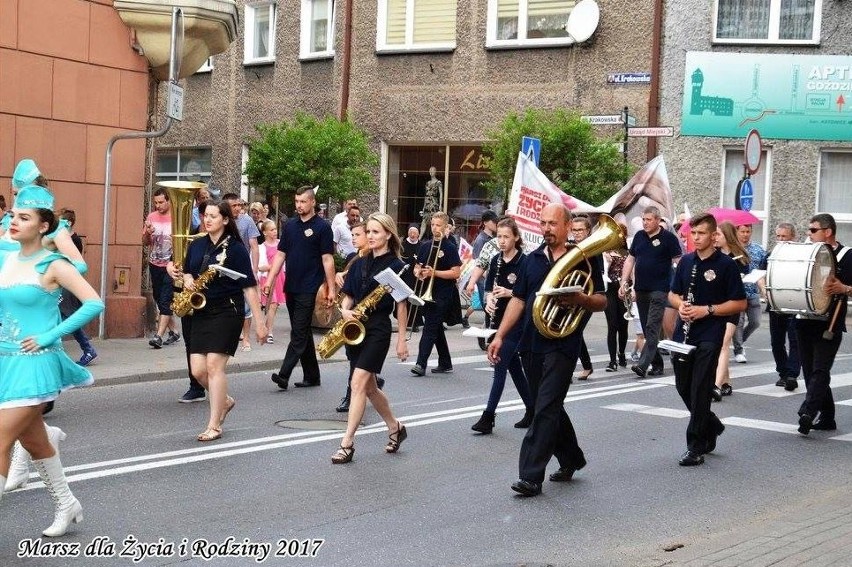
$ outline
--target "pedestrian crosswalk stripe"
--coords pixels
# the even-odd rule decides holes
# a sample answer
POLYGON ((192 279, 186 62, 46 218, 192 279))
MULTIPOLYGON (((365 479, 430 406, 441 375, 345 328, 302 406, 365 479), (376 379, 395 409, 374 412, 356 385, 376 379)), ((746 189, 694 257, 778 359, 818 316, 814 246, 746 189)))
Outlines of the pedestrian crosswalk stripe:
POLYGON ((689 411, 678 409, 664 408, 635 404, 625 403, 623 404, 616 404, 605 406, 605 409, 610 409, 618 411, 625 411, 665 417, 681 418, 685 418, 689 417, 689 411))

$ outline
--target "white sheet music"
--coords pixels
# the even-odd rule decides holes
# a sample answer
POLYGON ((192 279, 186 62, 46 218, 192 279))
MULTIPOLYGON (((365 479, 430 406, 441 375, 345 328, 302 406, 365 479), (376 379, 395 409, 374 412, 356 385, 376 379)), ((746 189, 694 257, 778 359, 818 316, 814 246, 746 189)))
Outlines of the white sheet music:
POLYGON ((694 350, 695 350, 696 346, 665 339, 658 342, 658 348, 662 348, 667 350, 681 354, 688 354, 694 350))
POLYGON ((388 285, 391 289, 391 294, 396 302, 404 300, 414 295, 413 291, 389 266, 377 274, 374 278, 380 285, 388 285))
POLYGON ((756 269, 745 275, 742 278, 743 283, 755 284, 766 275, 767 271, 763 270, 756 269))
POLYGON ((472 327, 462 332, 462 336, 481 338, 487 339, 497 332, 497 329, 487 329, 472 327))
POLYGON ((224 275, 234 280, 248 277, 246 275, 236 271, 217 264, 215 264, 210 266, 215 269, 224 275))
POLYGON ((572 293, 582 292, 584 289, 584 287, 575 285, 576 286, 567 286, 538 291, 536 294, 538 296, 547 296, 560 295, 572 293))

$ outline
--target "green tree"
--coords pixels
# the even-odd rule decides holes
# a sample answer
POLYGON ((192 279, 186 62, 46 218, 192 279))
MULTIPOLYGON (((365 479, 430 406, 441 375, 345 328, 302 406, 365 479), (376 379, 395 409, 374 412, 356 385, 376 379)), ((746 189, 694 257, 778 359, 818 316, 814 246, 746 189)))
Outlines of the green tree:
POLYGON ((523 136, 531 136, 541 140, 541 151, 539 169, 567 194, 594 205, 604 201, 623 185, 632 172, 633 166, 624 163, 622 155, 614 143, 621 139, 599 139, 595 134, 593 127, 582 120, 579 114, 560 109, 550 110, 528 109, 524 114, 510 113, 496 129, 488 133, 489 139, 483 146, 483 155, 487 159, 490 172, 488 187, 494 195, 503 196, 506 202, 513 181, 518 154, 523 136))
POLYGON ((259 124, 255 126, 259 137, 249 142, 249 157, 246 167, 246 174, 251 185, 264 190, 269 195, 277 195, 285 202, 290 202, 297 188, 304 185, 320 185, 319 199, 322 203, 329 199, 333 201, 379 192, 374 176, 374 169, 379 163, 378 155, 370 149, 368 136, 349 120, 340 121, 330 116, 320 120, 310 115, 299 112, 291 123, 286 121, 279 124, 259 124))

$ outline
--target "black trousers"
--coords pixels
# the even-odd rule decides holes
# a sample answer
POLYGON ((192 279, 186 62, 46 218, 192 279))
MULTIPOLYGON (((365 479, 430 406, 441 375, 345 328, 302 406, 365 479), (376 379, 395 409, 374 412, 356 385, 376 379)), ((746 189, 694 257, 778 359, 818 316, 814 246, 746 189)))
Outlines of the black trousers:
POLYGON ((190 389, 199 392, 203 392, 204 390, 203 386, 196 380, 191 371, 189 346, 192 329, 192 316, 183 316, 181 319, 182 332, 185 349, 188 373, 190 384, 190 389))
POLYGON ((799 415, 807 414, 813 418, 817 417, 818 411, 822 419, 835 420, 835 407, 830 385, 831 376, 830 371, 842 340, 842 333, 837 330, 831 340, 824 339, 822 334, 827 327, 827 322, 798 320, 796 324, 799 351, 806 388, 806 396, 798 411, 799 415))
POLYGON ((533 421, 522 442, 519 459, 519 475, 521 479, 541 483, 544 479, 546 467, 552 456, 557 457, 560 467, 582 468, 586 463, 583 452, 579 446, 574 428, 564 406, 564 400, 571 382, 571 377, 577 362, 577 353, 571 354, 562 351, 531 355, 541 359, 541 363, 529 365, 534 372, 541 368, 541 375, 533 378, 538 384, 533 421))
POLYGON ((421 309, 424 314, 424 322, 421 334, 417 360, 417 365, 425 369, 433 347, 437 350, 438 357, 438 366, 442 368, 452 367, 452 361, 443 325, 445 321, 450 304, 449 297, 436 297, 434 302, 427 302, 421 309))
POLYGON ((287 299, 286 303, 291 325, 291 332, 290 341, 288 346, 278 374, 283 379, 288 380, 297 364, 301 361, 304 382, 320 383, 320 372, 311 327, 311 323, 316 301, 316 294, 301 294, 287 293, 287 299))
POLYGON ((800 372, 801 364, 799 359, 798 344, 796 333, 796 316, 769 311, 769 327, 771 348, 776 365, 776 370, 781 378, 797 378, 800 372), (786 347, 789 342, 789 351, 786 347))
POLYGON ((644 370, 653 369, 663 369, 663 360, 657 349, 658 344, 662 330, 662 323, 667 301, 667 293, 658 291, 635 291, 636 303, 645 340, 645 345, 643 349, 637 366, 644 370))
POLYGON ((581 339, 579 358, 580 363, 583 370, 591 370, 593 369, 590 357, 586 343, 584 339, 581 339))
POLYGON ((626 310, 624 303, 618 296, 618 285, 612 282, 607 289, 607 298, 608 302, 605 312, 607 323, 607 345, 610 358, 610 362, 615 362, 625 356, 625 351, 628 338, 628 322, 624 317, 626 310))
POLYGON ((722 424, 716 415, 710 410, 712 389, 715 382, 715 375, 722 344, 706 341, 698 344, 689 363, 683 362, 679 355, 673 355, 672 359, 675 373, 677 391, 691 414, 686 434, 687 446, 690 451, 705 454, 707 440, 711 433, 715 433, 721 430, 722 424))

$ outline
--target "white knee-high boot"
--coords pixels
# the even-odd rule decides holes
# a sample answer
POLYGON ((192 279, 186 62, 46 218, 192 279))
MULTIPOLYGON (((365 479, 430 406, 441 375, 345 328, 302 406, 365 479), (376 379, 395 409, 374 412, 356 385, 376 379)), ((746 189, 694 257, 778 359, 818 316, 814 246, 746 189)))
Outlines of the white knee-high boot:
POLYGON ((55 507, 54 521, 42 534, 48 537, 56 537, 64 535, 72 522, 77 523, 82 522, 82 506, 70 491, 60 459, 57 454, 47 459, 31 461, 54 501, 55 507))
MULTIPOLYGON (((23 488, 27 485, 29 478, 29 465, 31 461, 31 456, 17 440, 13 447, 11 463, 7 479, 5 483, 5 491, 8 492, 19 488, 23 488)), ((49 441, 58 455, 59 452, 59 443, 65 440, 67 436, 61 428, 50 426, 46 426, 47 433, 49 441)))

